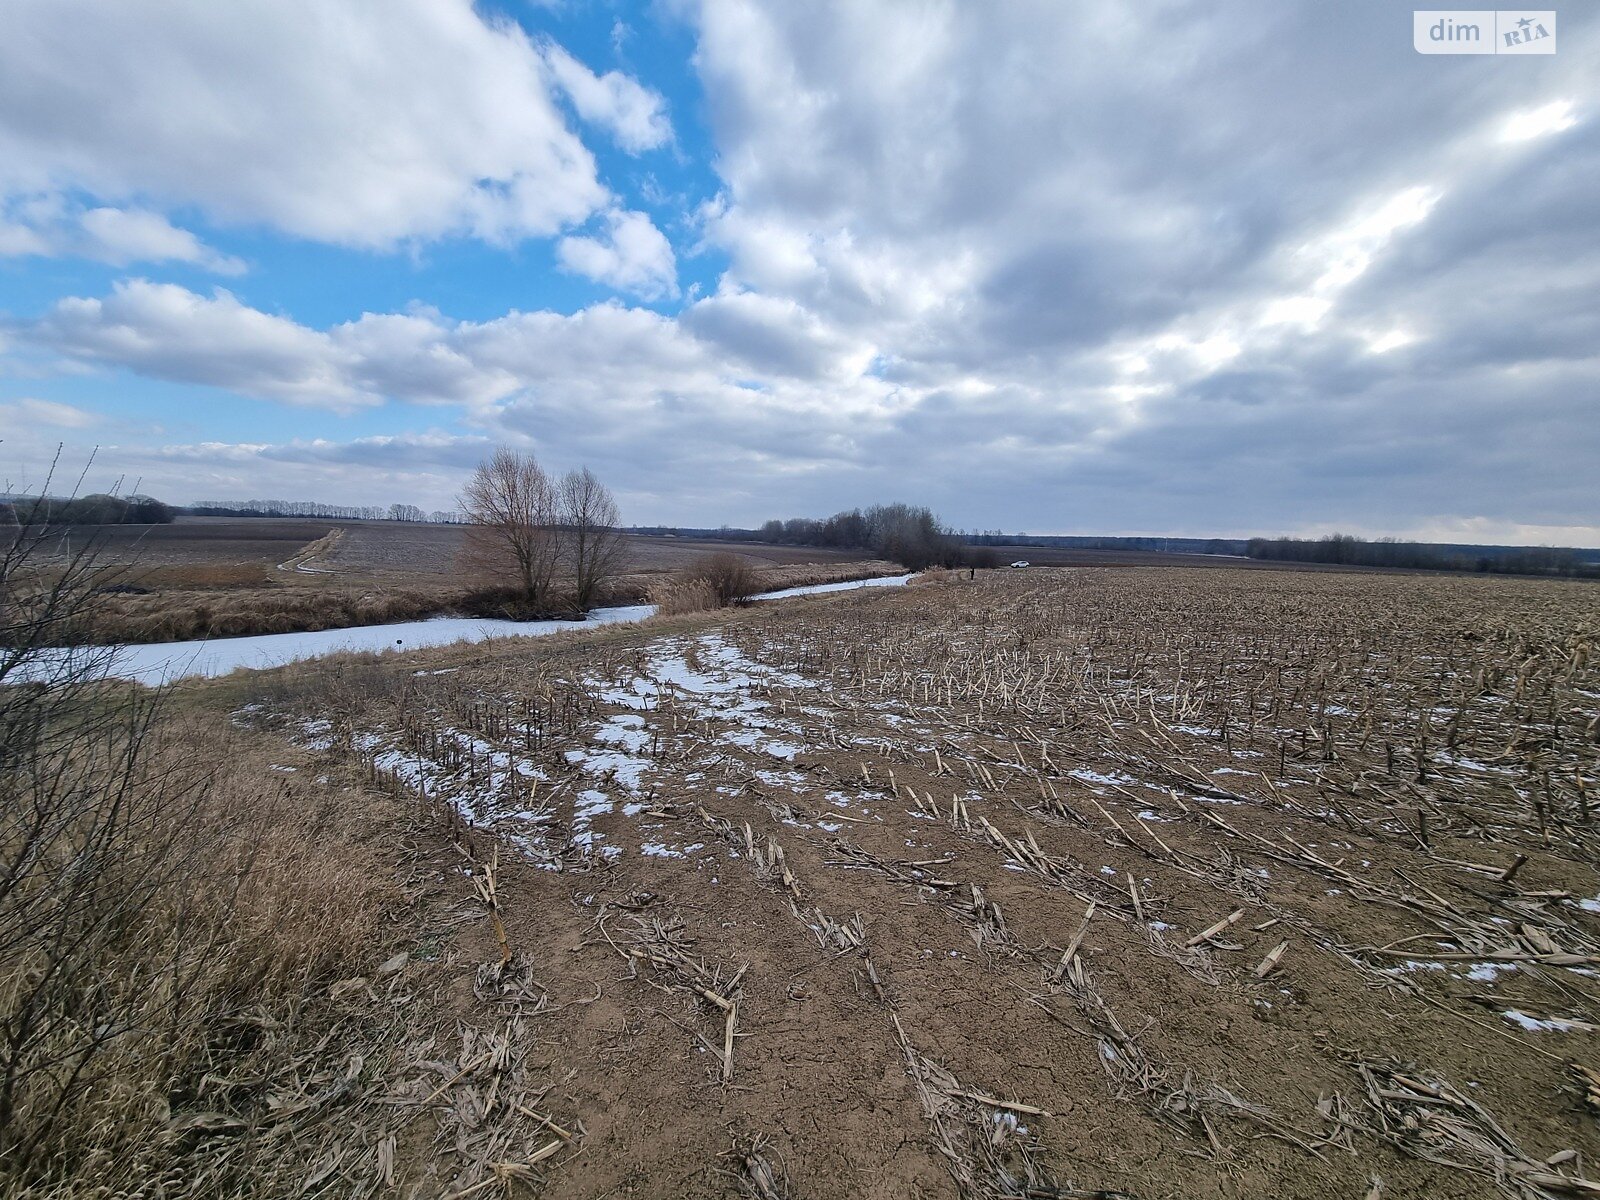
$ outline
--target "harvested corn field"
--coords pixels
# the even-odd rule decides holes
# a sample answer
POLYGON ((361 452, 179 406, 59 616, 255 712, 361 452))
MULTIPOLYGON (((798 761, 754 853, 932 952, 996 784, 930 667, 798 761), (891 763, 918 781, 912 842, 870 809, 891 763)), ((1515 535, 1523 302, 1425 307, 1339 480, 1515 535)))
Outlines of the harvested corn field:
POLYGON ((317 1182, 345 1194, 591 1197, 1567 1197, 1600 1195, 1587 1176, 1600 1145, 1600 878, 1595 831, 1600 612, 1592 587, 1494 579, 1140 569, 983 576, 901 591, 818 597, 647 625, 581 641, 471 647, 376 663, 298 668, 254 685, 234 720, 282 746, 285 766, 397 797, 446 837, 412 845, 412 892, 442 897, 376 983, 408 1014, 409 1046, 348 1097, 345 1119, 366 1132, 317 1182))

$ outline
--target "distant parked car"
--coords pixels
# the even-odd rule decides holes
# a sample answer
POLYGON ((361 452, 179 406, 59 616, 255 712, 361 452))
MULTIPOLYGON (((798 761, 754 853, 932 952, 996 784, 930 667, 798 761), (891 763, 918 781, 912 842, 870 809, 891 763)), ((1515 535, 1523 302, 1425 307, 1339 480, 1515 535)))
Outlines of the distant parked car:
POLYGON ((1025 560, 1019 560, 1010 564, 1010 567, 1014 569, 1028 568, 1030 565, 1029 561, 1025 560))

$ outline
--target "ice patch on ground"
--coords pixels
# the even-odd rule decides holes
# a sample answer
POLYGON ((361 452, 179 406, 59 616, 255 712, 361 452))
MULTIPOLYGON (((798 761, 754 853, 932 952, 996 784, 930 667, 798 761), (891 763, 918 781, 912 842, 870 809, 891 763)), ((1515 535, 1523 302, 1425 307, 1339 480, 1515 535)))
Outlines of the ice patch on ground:
POLYGON ((647 857, 684 858, 694 852, 704 848, 704 843, 697 842, 681 848, 655 842, 641 842, 640 849, 642 854, 647 857))
POLYGON ((1525 1030, 1533 1032, 1593 1032, 1597 1027, 1587 1022, 1558 1017, 1536 1018, 1516 1009, 1504 1010, 1502 1015, 1525 1030))
POLYGON ((1140 781, 1133 777, 1121 773, 1107 774, 1084 768, 1074 768, 1066 772, 1069 776, 1088 783, 1111 786, 1140 786, 1140 781))

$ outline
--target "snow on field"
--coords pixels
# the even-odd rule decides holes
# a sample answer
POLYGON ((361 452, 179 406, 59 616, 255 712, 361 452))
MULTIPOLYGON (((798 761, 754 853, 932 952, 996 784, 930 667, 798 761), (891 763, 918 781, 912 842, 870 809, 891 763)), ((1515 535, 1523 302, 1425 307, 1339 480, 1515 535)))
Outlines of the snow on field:
POLYGON ((1531 1016, 1516 1009, 1505 1010, 1502 1015, 1525 1030, 1532 1032, 1595 1032, 1596 1026, 1587 1022, 1560 1017, 1538 1018, 1531 1016))
MULTIPOLYGON (((718 735, 725 744, 756 751, 772 759, 793 760, 805 747, 789 739, 799 732, 795 724, 770 716, 770 703, 751 694, 761 687, 804 689, 817 687, 814 681, 756 662, 715 632, 690 639, 670 638, 653 646, 640 673, 619 681, 589 676, 582 681, 600 700, 636 711, 653 711, 668 699, 689 717, 731 726, 718 735)), ((615 717, 603 728, 618 729, 617 722, 630 721, 643 725, 641 716, 615 717)), ((602 740, 618 740, 617 733, 596 735, 602 740)))

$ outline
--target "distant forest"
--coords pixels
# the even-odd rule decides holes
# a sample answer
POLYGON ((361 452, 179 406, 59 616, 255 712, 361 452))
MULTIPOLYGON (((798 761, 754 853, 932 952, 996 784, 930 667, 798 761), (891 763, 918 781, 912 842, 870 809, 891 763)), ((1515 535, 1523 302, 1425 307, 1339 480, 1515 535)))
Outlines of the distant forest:
POLYGON ((1482 547, 1434 545, 1386 538, 1370 540, 1340 533, 1318 539, 1256 538, 1247 542, 1247 555, 1257 559, 1414 569, 1467 571, 1499 574, 1544 575, 1578 578, 1600 578, 1600 564, 1576 549, 1551 547, 1482 547))
POLYGON ((918 571, 931 566, 953 567, 993 567, 999 560, 994 550, 972 545, 965 536, 948 528, 926 507, 895 503, 841 511, 828 518, 773 519, 738 540, 868 550, 878 557, 918 571))
POLYGON ((117 496, 106 494, 92 494, 80 497, 65 498, 13 495, 0 500, 0 525, 55 526, 136 524, 167 524, 174 520, 178 510, 156 499, 141 495, 117 496))
POLYGON ((306 517, 351 520, 382 520, 423 523, 457 524, 466 523, 466 517, 458 511, 437 510, 428 512, 413 504, 393 504, 386 506, 355 506, 331 504, 317 501, 253 500, 200 500, 180 511, 188 515, 215 517, 306 517))
POLYGON ((872 513, 898 511, 927 514, 929 543, 943 548, 933 561, 949 560, 945 565, 995 565, 998 557, 992 547, 1039 547, 1247 557, 1255 559, 1418 570, 1440 570, 1600 579, 1600 549, 1420 543, 1387 538, 1369 540, 1341 533, 1318 539, 1294 538, 1213 539, 1137 536, 1039 535, 993 531, 959 533, 943 528, 928 510, 896 505, 843 512, 826 519, 795 518, 769 521, 757 529, 732 528, 636 527, 631 532, 645 536, 675 536, 764 543, 874 549, 883 557, 906 562, 888 549, 887 540, 873 531, 872 513), (964 554, 948 550, 949 539, 967 547, 964 554))
MULTIPOLYGON (((929 508, 898 503, 845 510, 826 518, 771 519, 757 529, 648 526, 631 528, 637 535, 699 537, 720 540, 866 550, 917 571, 929 566, 991 567, 999 564, 998 546, 1029 546, 1233 556, 1262 560, 1389 568, 1600 579, 1600 549, 1441 544, 1335 534, 1319 538, 1192 538, 1044 535, 995 531, 959 532, 944 525, 929 508)), ((353 506, 290 500, 209 500, 177 507, 148 496, 93 494, 80 497, 0 496, 0 525, 76 525, 168 524, 181 515, 244 518, 315 518, 457 524, 467 521, 459 511, 426 511, 415 505, 353 506)))
POLYGON ((167 524, 182 516, 245 518, 322 518, 340 520, 378 520, 424 523, 466 523, 466 518, 457 511, 426 511, 415 505, 351 506, 309 501, 267 500, 208 500, 185 506, 174 506, 144 495, 121 496, 95 494, 69 498, 14 495, 0 497, 0 526, 17 524, 57 526, 82 525, 167 524))

